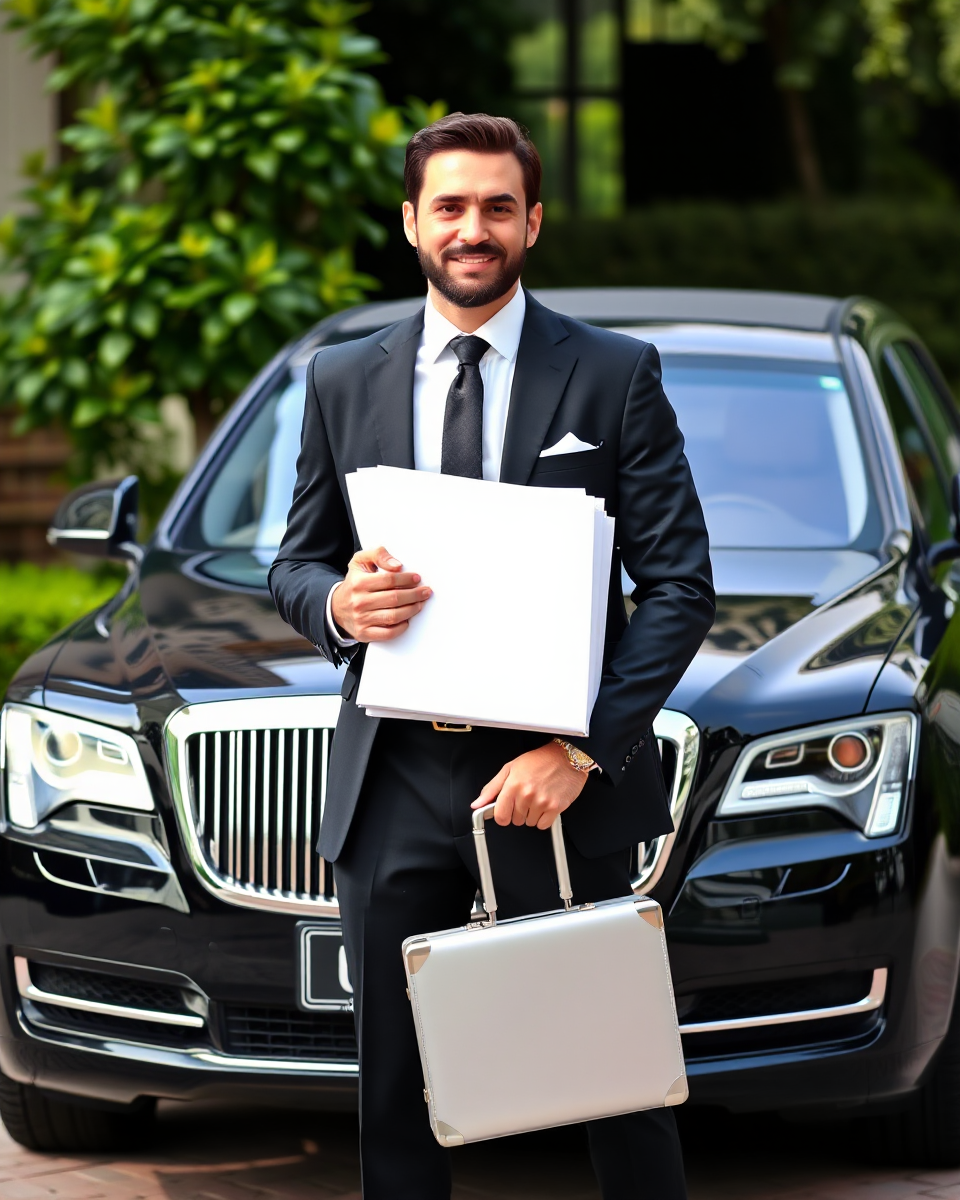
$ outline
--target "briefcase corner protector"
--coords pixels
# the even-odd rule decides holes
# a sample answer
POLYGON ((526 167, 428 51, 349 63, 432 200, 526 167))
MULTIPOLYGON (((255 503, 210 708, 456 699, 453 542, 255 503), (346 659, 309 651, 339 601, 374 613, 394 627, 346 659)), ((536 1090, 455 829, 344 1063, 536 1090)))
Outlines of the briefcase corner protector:
POLYGON ((431 951, 431 944, 424 939, 418 938, 404 943, 403 952, 408 973, 411 977, 420 970, 426 961, 431 951))
POLYGON ((638 916, 658 932, 663 930, 663 923, 662 910, 659 904, 651 901, 645 897, 638 897, 635 903, 638 916))
POLYGON ((465 1144, 465 1139, 463 1135, 447 1123, 435 1118, 434 1125, 434 1135, 439 1144, 447 1148, 461 1146, 465 1144))
POLYGON ((687 1100, 689 1093, 688 1083, 684 1073, 676 1079, 667 1093, 664 1102, 664 1107, 674 1106, 683 1103, 687 1100))

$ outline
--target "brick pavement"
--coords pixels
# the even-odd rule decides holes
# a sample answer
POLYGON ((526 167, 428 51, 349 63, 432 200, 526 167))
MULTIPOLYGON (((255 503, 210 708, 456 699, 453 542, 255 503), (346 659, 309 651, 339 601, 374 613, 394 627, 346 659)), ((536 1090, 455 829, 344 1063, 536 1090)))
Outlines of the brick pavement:
MULTIPOLYGON (((355 1118, 297 1111, 229 1109, 219 1105, 162 1105, 158 1136, 148 1155, 57 1157, 32 1154, 21 1149, 0 1128, 0 1200, 359 1200, 355 1118)), ((785 1125, 774 1118, 708 1116, 684 1112, 682 1128, 693 1200, 960 1200, 960 1171, 876 1170, 859 1160, 843 1127, 785 1125)), ((452 1151, 456 1178, 454 1200, 599 1200, 580 1131, 559 1131, 452 1151)))

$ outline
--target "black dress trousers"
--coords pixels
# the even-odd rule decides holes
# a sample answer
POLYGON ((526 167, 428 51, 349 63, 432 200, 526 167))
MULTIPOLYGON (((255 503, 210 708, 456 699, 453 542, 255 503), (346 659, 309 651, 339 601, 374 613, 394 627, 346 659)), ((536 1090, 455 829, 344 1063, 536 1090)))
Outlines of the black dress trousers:
MULTIPOLYGON (((511 759, 544 742, 543 735, 479 728, 468 733, 438 732, 425 722, 382 719, 347 843, 335 866, 346 953, 353 987, 360 1065, 360 1136, 364 1200, 450 1200, 452 1151, 439 1147, 430 1130, 423 1093, 423 1078, 401 956, 401 943, 406 937, 464 924, 479 884, 469 807, 485 784, 511 759)), ((660 1109, 587 1123, 591 1156, 604 1200, 686 1200, 681 1151, 673 1111, 660 1109)), ((501 918, 560 907, 550 835, 532 828, 500 827, 491 822, 486 826, 501 918)), ((576 904, 629 894, 629 854, 627 850, 595 859, 585 859, 568 843, 567 852, 576 904)), ((495 1038, 498 1021, 536 1022, 536 1013, 464 1013, 465 1034, 472 1026, 495 1038)), ((570 1013, 570 1037, 575 1037, 578 1022, 595 1019, 588 1013, 570 1013)))

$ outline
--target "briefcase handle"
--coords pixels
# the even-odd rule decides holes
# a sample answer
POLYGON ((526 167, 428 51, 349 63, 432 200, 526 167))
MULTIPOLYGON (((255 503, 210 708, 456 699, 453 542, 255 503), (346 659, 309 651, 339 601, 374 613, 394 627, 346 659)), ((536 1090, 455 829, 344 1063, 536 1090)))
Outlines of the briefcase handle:
MULTIPOLYGON (((473 812, 473 833, 479 868, 481 892, 483 907, 488 915, 487 926, 493 926, 496 922, 497 903, 485 833, 485 821, 494 815, 495 801, 473 812)), ((566 910, 572 907, 572 890, 563 836, 561 819, 559 813, 550 828, 551 837, 559 886, 559 893, 566 910)))

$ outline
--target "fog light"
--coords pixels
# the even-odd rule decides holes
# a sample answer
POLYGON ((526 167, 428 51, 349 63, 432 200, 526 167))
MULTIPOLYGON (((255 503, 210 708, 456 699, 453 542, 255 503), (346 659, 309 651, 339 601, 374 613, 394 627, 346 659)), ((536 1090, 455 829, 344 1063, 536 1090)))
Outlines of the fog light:
POLYGON ((852 732, 837 735, 831 740, 827 752, 829 763, 838 771, 848 773, 861 770, 868 765, 871 755, 871 747, 865 736, 852 732))

